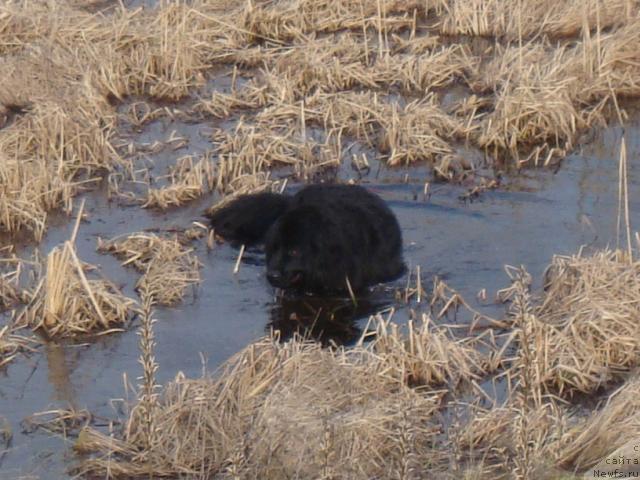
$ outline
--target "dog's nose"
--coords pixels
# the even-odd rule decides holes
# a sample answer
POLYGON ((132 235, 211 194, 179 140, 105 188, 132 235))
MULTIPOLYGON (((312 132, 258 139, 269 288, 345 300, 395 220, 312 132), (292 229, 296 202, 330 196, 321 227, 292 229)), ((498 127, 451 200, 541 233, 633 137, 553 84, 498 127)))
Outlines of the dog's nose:
POLYGON ((275 286, 279 286, 281 284, 282 278, 282 277, 279 272, 275 271, 268 271, 267 274, 267 279, 271 284, 275 286))

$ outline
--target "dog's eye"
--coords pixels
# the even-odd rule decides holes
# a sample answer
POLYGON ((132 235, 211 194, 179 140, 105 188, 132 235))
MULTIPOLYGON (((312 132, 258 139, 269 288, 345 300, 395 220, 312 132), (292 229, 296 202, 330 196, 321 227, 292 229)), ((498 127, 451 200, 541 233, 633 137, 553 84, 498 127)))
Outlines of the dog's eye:
POLYGON ((300 255, 300 250, 295 248, 288 250, 288 255, 291 257, 299 257, 300 255))

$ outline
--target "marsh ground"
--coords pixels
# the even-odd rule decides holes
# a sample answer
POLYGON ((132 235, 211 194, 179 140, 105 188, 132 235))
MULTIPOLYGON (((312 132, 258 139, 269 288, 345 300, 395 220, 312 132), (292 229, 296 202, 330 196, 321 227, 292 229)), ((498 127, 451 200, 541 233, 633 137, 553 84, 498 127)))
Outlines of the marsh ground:
MULTIPOLYGON (((120 10, 111 2, 14 2, 0 9, 0 53, 8 75, 0 90, 0 216, 3 280, 25 289, 26 300, 13 302, 0 315, 3 325, 37 326, 54 309, 48 332, 73 332, 74 325, 57 330, 69 318, 92 307, 63 304, 64 288, 46 283, 46 258, 73 235, 75 216, 83 199, 85 219, 79 223, 73 251, 131 298, 138 299, 140 273, 114 256, 96 251, 99 238, 107 240, 140 232, 170 237, 192 227, 209 205, 242 190, 279 187, 284 178, 292 191, 306 181, 358 181, 383 197, 400 219, 411 277, 377 288, 353 315, 348 303, 280 300, 265 279, 262 255, 247 252, 237 274, 232 274, 238 251, 222 243, 209 250, 206 236, 183 241, 200 262, 199 281, 186 281, 183 299, 172 306, 155 305, 155 383, 166 384, 182 371, 190 379, 219 366, 276 326, 286 333, 321 312, 336 308, 348 318, 320 324, 336 342, 355 343, 370 314, 394 306, 393 321, 402 326, 429 313, 437 325, 467 325, 474 315, 464 308, 438 316, 453 291, 431 288, 436 276, 458 292, 477 313, 500 321, 519 316, 494 299, 497 291, 512 284, 504 265, 525 265, 540 296, 544 271, 554 255, 572 255, 584 244, 592 251, 618 246, 620 145, 625 137, 630 227, 640 221, 640 118, 634 98, 640 91, 640 73, 634 43, 640 33, 636 1, 513 3, 465 1, 424 4, 395 2, 361 3, 291 2, 125 2, 120 10), (420 267, 423 297, 401 298, 416 287, 416 267, 420 267), (11 254, 25 260, 17 283, 13 283, 11 254)), ((40 335, 31 352, 7 349, 0 384, 0 440, 0 478, 67 478, 79 458, 69 448, 77 438, 35 428, 42 412, 69 409, 92 412, 91 426, 104 433, 116 416, 125 421, 129 413, 117 399, 125 395, 124 380, 140 385, 139 316, 119 334, 46 340, 40 335)), ((493 478, 495 464, 519 468, 520 478, 539 478, 546 447, 561 454, 548 467, 586 468, 610 451, 590 447, 587 427, 578 427, 559 445, 586 445, 573 456, 555 445, 549 428, 540 426, 538 439, 500 457, 480 440, 469 442, 487 457, 459 460, 463 434, 447 432, 459 421, 447 406, 474 396, 489 411, 493 400, 521 413, 556 404, 553 395, 565 397, 566 418, 596 418, 596 403, 614 391, 638 362, 635 339, 615 338, 621 357, 603 347, 594 372, 552 376, 527 386, 524 319, 498 331, 494 361, 511 374, 496 379, 488 367, 478 374, 471 392, 459 393, 456 381, 410 377, 424 366, 443 361, 409 354, 399 382, 447 391, 439 416, 440 438, 426 436, 442 457, 429 459, 435 471, 473 472, 493 478), (539 399, 535 393, 544 386, 552 398, 539 399)), ((249 458, 235 462, 226 445, 216 447, 202 458, 202 472, 251 477, 275 478, 288 468, 316 475, 314 459, 291 455, 293 464, 260 470, 249 458)), ((393 477, 424 478, 415 463, 425 451, 388 453, 393 477)), ((323 475, 328 479, 358 452, 340 450, 337 434, 335 450, 324 459, 323 475)), ((262 418, 271 414, 288 434, 287 415, 307 414, 295 403, 278 416, 265 402, 247 413, 262 418)), ((140 453, 152 472, 176 475, 174 468, 198 469, 179 457, 171 468, 153 458, 154 448, 140 453)), ((411 398, 424 418, 433 421, 429 393, 418 399, 409 396, 388 401, 395 406, 411 398)), ((595 305, 581 321, 603 321, 611 306, 595 305)), ((287 381, 267 387, 271 400, 287 393, 287 381)), ((300 432, 302 440, 318 437, 314 420, 300 432)), ((382 343, 378 352, 390 353, 388 367, 395 372, 394 349, 382 343)), ((232 421, 218 432, 220 438, 236 438, 232 421)), ((334 362, 326 354, 310 351, 305 360, 334 362)), ((380 391, 400 388, 382 374, 380 391)), ((349 432, 365 445, 375 434, 349 432)), ((403 422, 387 412, 390 432, 403 422)), ((515 434, 526 432, 526 415, 522 414, 515 434)), ((453 328, 454 338, 464 338, 467 328, 453 328)), ((77 271, 78 291, 90 294, 77 271)), ((126 440, 139 446, 135 430, 126 440)))
MULTIPOLYGON (((398 217, 405 236, 406 260, 411 266, 420 265, 425 282, 437 274, 482 312, 499 319, 504 315, 504 305, 491 303, 495 292, 510 283, 502 265, 525 265, 538 283, 553 254, 571 254, 584 244, 597 248, 614 243, 617 205, 617 151, 622 130, 613 126, 598 135, 594 141, 569 158, 555 174, 548 171, 529 171, 505 180, 503 189, 486 193, 471 204, 458 198, 466 189, 445 184, 436 185, 429 201, 422 200, 422 183, 425 173, 418 167, 382 171, 379 178, 365 177, 371 187, 389 202, 398 217), (481 289, 487 289, 488 302, 472 301, 481 289)), ((65 478, 69 462, 68 443, 42 432, 24 433, 20 422, 36 412, 71 407, 85 409, 109 419, 113 414, 111 399, 123 397, 123 372, 131 378, 140 374, 138 339, 133 330, 78 344, 45 343, 36 353, 8 365, 2 378, 2 413, 12 427, 14 437, 2 460, 1 478, 65 478)), ((167 382, 182 370, 189 378, 200 375, 203 357, 211 370, 251 342, 263 336, 272 318, 270 312, 275 304, 274 290, 267 284, 260 254, 243 263, 237 276, 232 274, 238 251, 223 243, 210 252, 202 241, 195 248, 203 264, 201 285, 177 308, 157 308, 156 339, 159 383, 167 382)), ((96 252, 96 237, 111 237, 140 230, 187 228, 212 201, 209 195, 184 208, 161 213, 133 208, 110 206, 100 192, 87 195, 88 221, 81 225, 77 251, 85 261, 100 265, 105 274, 132 296, 137 275, 111 256, 96 252)), ((406 323, 410 308, 421 308, 414 303, 396 302, 390 288, 404 288, 404 279, 374 294, 375 299, 397 306, 396 321, 406 323)), ((629 171, 632 223, 640 222, 640 172, 632 163, 629 171)), ((63 217, 58 226, 51 227, 40 246, 45 252, 68 238, 71 227, 63 217)), ((626 126, 630 158, 640 156, 640 125, 635 120, 626 126)), ((343 168, 340 177, 351 178, 351 168, 343 168)), ((366 314, 356 320, 360 328, 366 324, 366 314)), ((156 135, 171 131, 170 126, 156 135)))

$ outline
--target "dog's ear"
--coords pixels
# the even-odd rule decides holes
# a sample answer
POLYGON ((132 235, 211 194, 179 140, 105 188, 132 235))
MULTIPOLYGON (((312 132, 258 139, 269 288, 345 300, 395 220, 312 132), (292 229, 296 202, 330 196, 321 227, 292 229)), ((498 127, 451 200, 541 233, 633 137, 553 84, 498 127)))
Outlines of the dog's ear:
POLYGON ((235 244, 242 244, 250 246, 263 242, 267 232, 276 220, 288 209, 290 202, 290 197, 281 194, 269 193, 259 193, 250 195, 241 196, 220 208, 215 208, 204 215, 210 219, 211 226, 217 234, 235 244))

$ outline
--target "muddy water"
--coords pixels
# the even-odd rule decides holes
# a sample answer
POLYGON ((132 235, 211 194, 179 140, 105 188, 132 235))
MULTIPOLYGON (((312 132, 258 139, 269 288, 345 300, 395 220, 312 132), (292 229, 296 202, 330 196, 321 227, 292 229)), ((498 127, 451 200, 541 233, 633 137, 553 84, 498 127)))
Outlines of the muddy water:
MULTIPOLYGON (((406 261, 410 267, 420 265, 427 285, 436 274, 487 315, 501 316, 503 306, 474 304, 477 292, 485 287, 490 295, 508 284, 502 265, 525 265, 538 281, 552 254, 570 254, 585 244, 596 246, 615 245, 618 151, 622 130, 613 126, 598 136, 581 151, 571 156, 558 172, 530 172, 507 178, 499 190, 486 192, 474 203, 462 203, 458 197, 466 190, 461 187, 433 184, 429 201, 423 199, 423 185, 429 174, 423 167, 376 172, 376 167, 361 181, 385 199, 397 215, 404 233, 406 261)), ((411 307, 394 301, 393 288, 403 286, 405 278, 390 286, 377 288, 355 313, 343 302, 313 304, 290 299, 277 299, 265 279, 263 255, 250 251, 236 276, 231 273, 238 252, 227 245, 219 245, 209 253, 202 241, 194 244, 202 264, 202 284, 177 308, 157 308, 155 330, 160 382, 168 381, 180 370, 190 377, 201 374, 203 358, 210 370, 263 334, 272 323, 286 331, 291 330, 293 311, 299 316, 304 309, 333 309, 356 317, 353 321, 325 326, 337 340, 349 341, 357 336, 368 312, 392 303, 397 308, 396 321, 405 321, 411 307)), ((141 370, 138 364, 137 336, 133 328, 125 333, 113 335, 96 342, 64 345, 48 344, 29 357, 16 360, 0 376, 0 414, 8 420, 14 433, 10 448, 0 456, 0 479, 31 478, 68 478, 67 469, 73 462, 72 441, 38 432, 22 433, 21 420, 35 412, 66 407, 86 408, 98 416, 115 417, 110 401, 124 396, 123 373, 134 383, 141 370)), ((89 220, 81 225, 78 247, 81 259, 101 266, 103 273, 132 296, 137 275, 110 256, 95 252, 97 236, 107 238, 146 229, 187 228, 193 220, 200 220, 201 211, 213 201, 212 195, 183 208, 161 213, 109 203, 103 190, 85 196, 89 220)), ((628 152, 632 225, 640 225, 640 116, 626 127, 628 152)), ((198 138, 201 126, 158 121, 143 132, 143 139, 166 138, 174 129, 192 140, 190 147, 176 155, 204 149, 198 138)), ((55 219, 41 247, 44 253, 68 238, 71 228, 66 218, 55 219)), ((358 176, 346 166, 338 174, 342 181, 358 176)))

